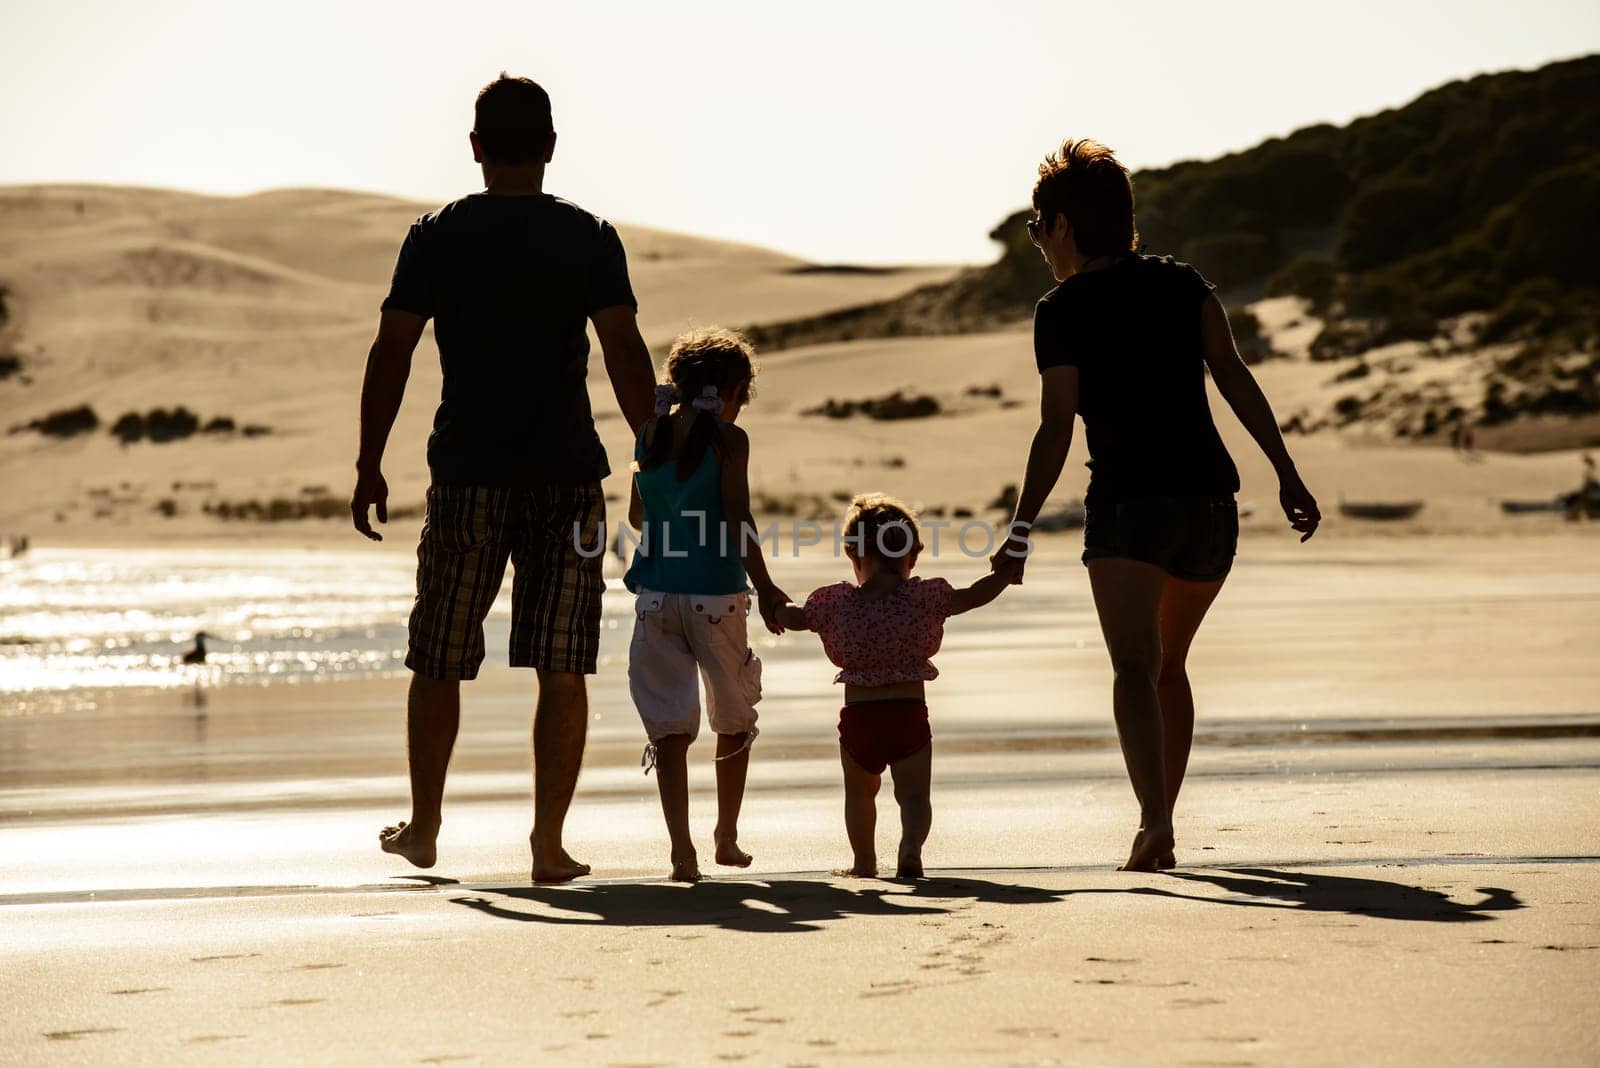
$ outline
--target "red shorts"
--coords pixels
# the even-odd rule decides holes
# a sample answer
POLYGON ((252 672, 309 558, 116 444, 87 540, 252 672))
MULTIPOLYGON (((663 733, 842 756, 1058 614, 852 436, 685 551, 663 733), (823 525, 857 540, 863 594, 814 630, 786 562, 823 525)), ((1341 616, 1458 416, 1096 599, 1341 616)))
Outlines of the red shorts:
POLYGON ((926 702, 913 699, 898 699, 847 704, 841 709, 839 727, 840 745, 858 765, 871 774, 880 774, 890 765, 917 753, 932 741, 926 702))

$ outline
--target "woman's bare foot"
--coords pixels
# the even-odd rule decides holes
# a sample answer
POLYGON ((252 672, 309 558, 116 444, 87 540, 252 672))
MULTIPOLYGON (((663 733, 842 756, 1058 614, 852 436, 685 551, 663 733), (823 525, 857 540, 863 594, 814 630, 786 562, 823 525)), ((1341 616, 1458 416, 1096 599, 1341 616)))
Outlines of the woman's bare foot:
POLYGON ((735 837, 725 837, 718 832, 714 832, 715 847, 714 860, 718 865, 742 868, 749 867, 753 861, 753 857, 739 848, 735 837))
POLYGON ((1157 861, 1165 854, 1173 852, 1175 844, 1172 828, 1169 824, 1141 828, 1134 840, 1128 861, 1118 870, 1152 872, 1157 870, 1157 861))
POLYGON ((545 854, 535 847, 533 855, 532 881, 536 883, 560 883, 569 881, 589 874, 592 869, 589 865, 575 861, 564 849, 559 849, 550 854, 545 854))
POLYGON ((426 834, 407 822, 403 821, 385 828, 379 834, 380 846, 383 851, 403 857, 415 866, 426 869, 434 866, 436 862, 436 846, 437 828, 430 834, 426 834))
POLYGON ((692 850, 685 855, 674 855, 672 859, 672 869, 669 878, 674 881, 689 883, 696 883, 702 880, 703 876, 698 867, 697 854, 692 850))

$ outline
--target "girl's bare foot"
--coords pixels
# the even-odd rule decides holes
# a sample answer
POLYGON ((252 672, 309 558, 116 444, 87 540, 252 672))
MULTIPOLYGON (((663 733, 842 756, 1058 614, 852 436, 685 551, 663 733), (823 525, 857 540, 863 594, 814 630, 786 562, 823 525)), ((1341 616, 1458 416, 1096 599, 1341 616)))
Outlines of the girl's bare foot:
POLYGON ((1158 870, 1170 870, 1176 868, 1176 860, 1173 852, 1169 851, 1159 857, 1156 864, 1158 870))
POLYGON ((437 829, 431 834, 426 834, 411 824, 403 821, 385 828, 379 834, 380 846, 383 851, 403 857, 415 866, 426 869, 434 866, 436 862, 436 843, 437 829))
POLYGON ((1170 824, 1142 827, 1134 839, 1128 860, 1119 870, 1152 872, 1157 870, 1157 862, 1162 856, 1173 852, 1175 844, 1172 828, 1170 824))
POLYGON ((898 857, 896 879, 915 880, 925 878, 921 854, 911 854, 903 853, 898 857))
POLYGON ((863 878, 876 878, 878 874, 878 868, 875 858, 857 858, 850 868, 832 869, 831 874, 838 877, 863 878))
POLYGON ((589 874, 591 870, 589 865, 575 861, 564 849, 558 849, 551 853, 546 853, 535 847, 533 855, 532 880, 536 883, 560 883, 569 881, 589 874))
POLYGON ((688 883, 698 883, 703 877, 698 867, 697 856, 693 851, 684 856, 673 856, 670 880, 688 883))
POLYGON ((753 857, 739 848, 736 841, 732 839, 725 840, 717 837, 714 858, 718 865, 742 868, 749 867, 753 861, 753 857))

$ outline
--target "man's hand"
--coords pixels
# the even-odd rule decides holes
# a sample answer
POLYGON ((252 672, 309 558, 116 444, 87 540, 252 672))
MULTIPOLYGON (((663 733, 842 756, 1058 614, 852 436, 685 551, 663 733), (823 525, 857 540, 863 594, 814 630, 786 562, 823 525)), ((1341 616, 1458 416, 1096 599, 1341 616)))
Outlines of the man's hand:
POLYGON ((372 528, 369 518, 369 507, 374 508, 378 523, 387 523, 387 502, 388 490, 386 482, 380 470, 376 466, 369 468, 358 468, 358 475, 351 503, 354 528, 370 540, 383 541, 381 534, 372 528))
POLYGON ((1317 503, 1310 491, 1297 474, 1290 474, 1282 479, 1280 486, 1280 504, 1293 530, 1301 534, 1301 543, 1310 539, 1318 528, 1321 516, 1317 503))
POLYGON ((786 630, 777 620, 778 609, 783 605, 789 603, 790 597, 780 589, 774 585, 758 591, 758 604, 761 617, 768 630, 775 635, 782 635, 786 630))

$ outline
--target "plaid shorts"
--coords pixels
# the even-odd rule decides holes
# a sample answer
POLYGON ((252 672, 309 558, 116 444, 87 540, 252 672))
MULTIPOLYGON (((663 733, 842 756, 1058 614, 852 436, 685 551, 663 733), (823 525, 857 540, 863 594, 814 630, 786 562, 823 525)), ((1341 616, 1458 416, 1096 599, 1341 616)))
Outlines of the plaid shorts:
POLYGON ((604 495, 598 481, 582 485, 517 488, 435 485, 428 489, 426 515, 418 551, 417 594, 410 618, 407 667, 425 677, 442 680, 475 679, 485 655, 483 622, 501 587, 508 559, 514 570, 509 661, 511 666, 594 674, 600 633, 604 545, 604 495))

